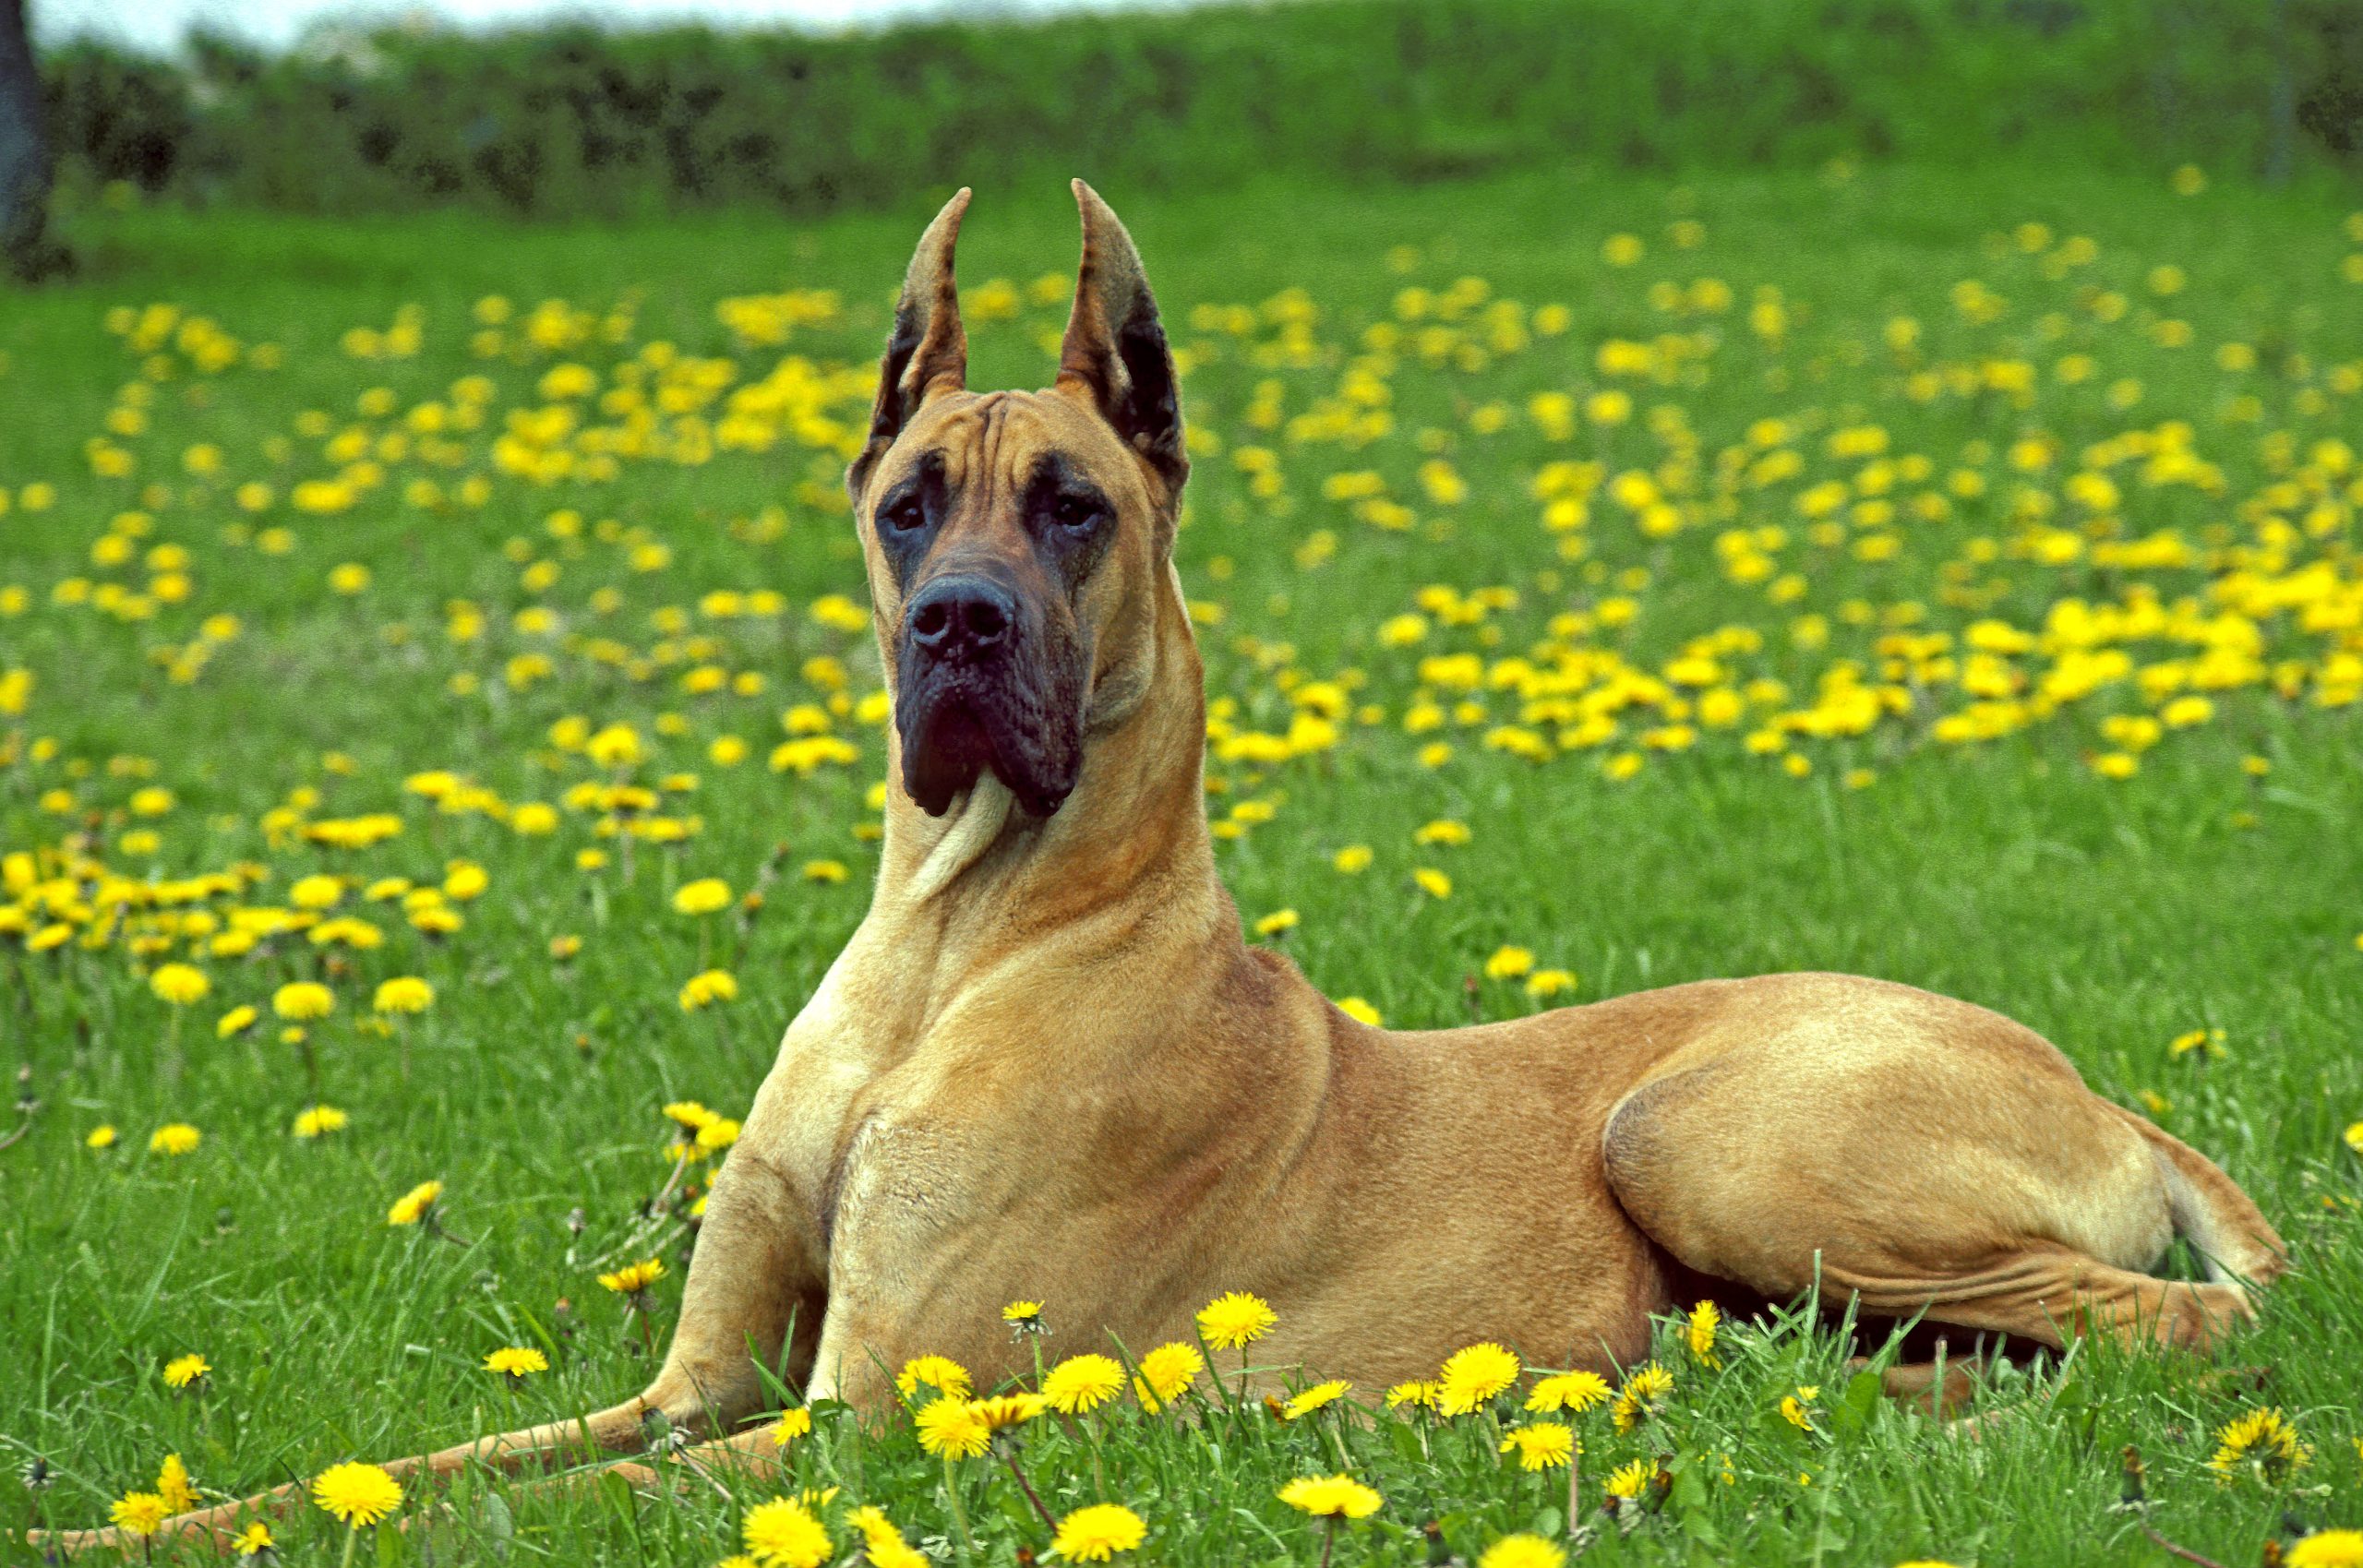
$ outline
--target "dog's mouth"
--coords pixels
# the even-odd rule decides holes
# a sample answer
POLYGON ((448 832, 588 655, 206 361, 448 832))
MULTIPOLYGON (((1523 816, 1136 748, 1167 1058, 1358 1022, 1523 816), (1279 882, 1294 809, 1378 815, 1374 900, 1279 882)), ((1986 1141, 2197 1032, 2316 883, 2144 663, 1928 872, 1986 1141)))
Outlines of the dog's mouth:
POLYGON ((1055 814, 1074 787, 1081 766, 1080 716, 1060 717, 1061 704, 1041 694, 1014 688, 1005 680, 980 680, 973 670, 941 665, 906 683, 896 700, 896 724, 901 738, 904 784, 908 794, 929 815, 941 816, 990 768, 1028 813, 1043 819, 1055 814))

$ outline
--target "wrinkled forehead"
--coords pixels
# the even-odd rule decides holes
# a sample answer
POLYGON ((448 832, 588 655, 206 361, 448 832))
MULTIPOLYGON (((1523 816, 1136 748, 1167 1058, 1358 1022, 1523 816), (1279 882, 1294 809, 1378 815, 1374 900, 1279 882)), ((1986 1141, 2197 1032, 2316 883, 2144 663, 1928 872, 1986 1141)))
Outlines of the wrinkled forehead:
POLYGON ((1055 390, 953 394, 930 400, 895 441, 869 489, 882 499, 910 479, 924 476, 955 496, 1017 496, 1049 479, 1095 489, 1119 511, 1146 501, 1146 489, 1132 454, 1098 413, 1055 390))

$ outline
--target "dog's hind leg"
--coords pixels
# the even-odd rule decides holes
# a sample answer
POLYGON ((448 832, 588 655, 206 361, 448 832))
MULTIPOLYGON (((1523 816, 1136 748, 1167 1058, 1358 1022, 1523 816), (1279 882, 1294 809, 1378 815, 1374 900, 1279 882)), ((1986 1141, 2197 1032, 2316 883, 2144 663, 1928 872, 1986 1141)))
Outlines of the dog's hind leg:
POLYGON ((2148 1343, 2204 1353, 2230 1329, 2254 1316, 2247 1291, 2236 1284, 2175 1281, 2118 1269, 2057 1244, 2030 1244, 1979 1265, 1935 1275, 1860 1272, 1843 1263, 1825 1263, 1820 1279, 1825 1299, 1855 1296, 1866 1311, 1895 1315, 1925 1310, 1931 1321, 2006 1334, 2058 1348, 2078 1333, 2106 1333, 2128 1344, 2148 1343))
POLYGON ((1853 1297, 1866 1314, 2000 1333, 2055 1348, 2084 1331, 2204 1351, 2253 1309, 2240 1282, 2182 1283, 2138 1272, 2164 1255, 2179 1228, 2255 1275, 2278 1265, 2271 1230, 2221 1172, 2086 1091, 2065 1061, 2030 1032, 1996 1016, 1937 999, 1901 1001, 1876 987, 1865 998, 1735 1042, 1710 1042, 1697 1063, 1643 1083, 1611 1113, 1601 1146, 1611 1189, 1638 1226, 1684 1265, 1778 1301, 1815 1289, 1831 1309, 1853 1297))

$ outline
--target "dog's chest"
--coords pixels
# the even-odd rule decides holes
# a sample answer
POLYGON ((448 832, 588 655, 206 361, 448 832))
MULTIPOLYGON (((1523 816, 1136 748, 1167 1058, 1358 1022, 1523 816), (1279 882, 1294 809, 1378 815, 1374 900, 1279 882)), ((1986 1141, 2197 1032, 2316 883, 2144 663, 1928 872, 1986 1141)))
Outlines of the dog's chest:
POLYGON ((923 1224, 946 1210, 967 1162, 959 1155, 963 1141, 944 1127, 923 1073, 915 1071, 900 1041, 880 1037, 881 1010, 861 1005, 863 987, 847 980, 842 957, 791 1026, 747 1131, 812 1200, 821 1234, 834 1255, 852 1233, 875 1231, 882 1225, 923 1224))

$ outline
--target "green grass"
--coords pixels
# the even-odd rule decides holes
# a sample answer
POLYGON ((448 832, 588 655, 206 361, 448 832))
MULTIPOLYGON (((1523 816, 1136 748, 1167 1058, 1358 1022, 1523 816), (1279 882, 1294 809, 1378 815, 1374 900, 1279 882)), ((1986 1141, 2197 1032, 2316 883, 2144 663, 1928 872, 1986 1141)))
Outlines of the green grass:
MULTIPOLYGON (((2341 279, 2348 201, 2222 186, 2183 199, 2147 184, 2024 168, 1704 179, 1678 191, 1577 174, 1344 194, 1283 185, 1122 209, 1195 360, 1187 407, 1201 451, 1180 557, 1186 584, 1226 613, 1201 633, 1235 723, 1284 730, 1294 676, 1360 673, 1337 747, 1262 770, 1217 760, 1216 814, 1254 799, 1274 809, 1220 848, 1224 873, 1250 921, 1286 907, 1301 921, 1276 940, 1331 994, 1410 1027, 1538 1006, 1481 976, 1505 944, 1580 976, 1575 1000, 1709 976, 1832 967, 1927 986, 2010 1012, 2056 1040, 2103 1095, 2150 1109, 2224 1164, 2289 1238, 2297 1269, 2220 1360, 2243 1375, 2089 1345, 2057 1368, 2007 1376, 1984 1397, 2009 1413, 1973 1438, 1885 1406, 1850 1406, 1840 1341, 1801 1320, 1726 1331, 1720 1371, 1671 1337, 1669 1411, 1621 1437, 1584 1416, 1587 1503, 1627 1459, 1662 1454, 1679 1478, 1664 1509, 1585 1560, 1963 1563, 2161 1561, 2116 1502, 2119 1448, 2137 1444, 2165 1534, 2224 1562, 2251 1563, 2287 1516, 2306 1525, 2362 1525, 2358 1162, 2341 1141, 2363 1119, 2363 816, 2355 707, 2338 702, 2362 594, 2354 469, 2315 446, 2356 437, 2363 290, 2341 279), (1809 706, 1833 661, 1881 680, 1881 628, 1847 618, 1918 604, 1913 630, 2037 628, 2057 602, 2221 595, 2237 571, 2285 580, 2311 567, 2328 589, 2304 608, 2259 614, 2264 672, 2213 692, 2206 721, 2165 733, 2129 779, 2088 762, 2163 700, 2129 675, 2014 734, 1963 747, 1930 737, 1968 700, 1924 662, 1913 708, 1837 738, 1795 737, 1796 778, 1740 743, 1765 713, 1809 706), (1521 720, 1512 692, 1477 692, 1484 714, 1406 734, 1439 652, 1523 655, 1566 613, 1623 593, 1632 622, 1577 634, 1658 671, 1694 637, 1751 628, 1762 648, 1724 654, 1730 678, 1791 689, 1692 748, 1649 750, 1645 713, 1541 765, 1484 744, 1521 720), (1393 432, 1355 449, 1247 423, 1258 382, 1280 382, 1290 416, 1331 393, 1399 288, 1481 278, 1496 297, 1567 306, 1570 324, 1477 366, 1425 363, 1415 351, 1390 376, 1393 432), (2021 558, 2039 540, 2005 503, 2032 484, 2077 518, 2063 482, 2093 442, 2187 419, 2213 493, 2113 472, 2123 492, 2119 534, 2177 530, 2209 559, 2158 569, 2021 558), (1944 520, 1904 520, 1895 557, 1811 544, 1795 497, 1861 471, 1830 433, 1875 422, 1941 486, 1961 467, 1989 478, 1944 520), (1544 461, 1665 471, 1659 405, 1697 434, 1697 514, 1669 538, 1600 495, 1563 560, 1528 485, 1544 461), (2226 1420, 2257 1405, 2281 1407, 2312 1446, 2286 1480, 2221 1484, 2203 1467, 2226 1420), (1882 332, 1915 317, 1932 365, 2026 358, 2037 389, 2025 407, 1995 391, 1915 400, 1882 332), (1713 514, 1717 457, 1762 417, 1794 424, 1803 471, 1713 514), (1470 626, 1390 647, 1378 630, 1429 584, 1518 592, 1470 626), (1803 598, 1780 604, 1720 569, 1717 535, 1777 525, 1803 598), (1192 318, 1301 287, 1317 311, 1294 367, 1255 359, 1280 337, 1267 308, 1244 340, 1192 318), (1632 389, 1632 422, 1553 442, 1524 412, 1537 391, 1632 389), (1667 385, 1604 373, 1596 351, 1667 332, 1711 334, 1713 349, 1667 385), (1420 517, 1408 533, 1361 521, 1322 482, 1373 471, 1420 517), (2026 221, 2097 242, 2098 257, 2048 279, 2008 234, 2026 221), (1649 285, 1728 282, 1728 312, 1661 312, 1649 285), (1253 496, 1233 453, 1264 440, 1280 453, 1277 497, 1253 496), (1988 324, 1965 321, 1949 297, 1974 277, 2009 301, 1988 324), (1457 504, 1433 501, 1416 476, 1442 455, 1467 482, 1457 504), (2061 455, 2033 476, 2010 466, 2010 443, 2036 431, 2061 455), (1792 318, 1777 347, 1747 321, 1760 286, 1792 318), (1819 1385, 1817 1434, 1778 1414, 1799 1383, 1819 1385), (1628 232, 1648 254, 1628 269, 1602 259, 1602 240, 1628 232), (2225 1050, 2175 1055, 2170 1041, 2201 1026, 2225 1050), (1469 842, 1422 845, 1424 823, 1463 823, 1469 842), (2193 329, 2189 347, 2148 334, 2169 313, 2193 329), (1829 617, 1828 647, 1800 645, 1794 623, 1829 617), (2225 370, 2220 344, 2258 350, 2259 368, 2225 370), (1369 869, 1347 876, 1331 856, 1370 845, 1369 869), (2064 383, 2061 357, 2088 353, 2094 374, 2064 383), (1494 401, 1508 421, 1480 433, 1471 413, 1494 401), (2142 396, 2112 407, 2111 383, 2137 378, 2142 396)), ((596 1286, 667 1172, 666 1102, 738 1112, 864 904, 881 745, 858 722, 833 726, 861 748, 853 767, 775 774, 763 766, 807 659, 842 657, 857 696, 876 684, 867 635, 830 629, 805 606, 862 592, 834 451, 629 461, 607 482, 538 485, 497 473, 483 433, 448 471, 390 459, 392 476, 350 511, 293 513, 288 491, 332 470, 298 414, 328 411, 330 429, 398 425, 401 413, 480 370, 495 379, 489 432, 558 357, 606 370, 656 339, 761 378, 784 352, 864 365, 883 334, 888 296, 924 215, 518 230, 439 217, 333 225, 168 210, 81 215, 86 278, 0 313, 0 667, 35 677, 21 717, 1 718, 0 851, 54 851, 70 836, 131 879, 268 868, 247 904, 275 904, 315 869, 434 881, 466 856, 490 875, 439 944, 351 896, 385 945, 351 956, 317 1031, 324 1097, 353 1125, 316 1143, 289 1137, 306 1079, 266 1021, 217 1040, 218 1013, 318 970, 301 938, 209 956, 201 935, 174 940, 212 978, 177 1030, 129 933, 44 954, 0 935, 0 1070, 23 1065, 30 1132, 0 1155, 0 1446, 58 1482, 37 1500, 46 1518, 86 1524, 167 1453, 235 1492, 602 1405, 650 1371, 619 1303, 596 1286), (547 737, 554 721, 633 724, 651 779, 695 773, 668 802, 699 831, 579 872, 576 851, 606 843, 578 810, 549 838, 437 812, 403 779, 447 767, 510 802, 556 801, 594 775, 547 737), (279 369, 180 364, 157 387, 128 479, 91 474, 86 448, 141 363, 102 325, 110 306, 168 301, 280 348, 279 369), (632 306, 628 336, 569 354, 471 353, 470 308, 489 293, 632 306), (842 290, 834 321, 738 346, 714 318, 717 299, 774 289, 842 290), (162 542, 188 550, 191 592, 150 619, 52 603, 63 579, 139 588, 162 542), (688 878, 779 871, 743 935, 728 916, 703 935, 667 896, 688 878), (264 818, 401 814, 402 832, 365 851, 271 844, 264 818), (391 1041, 356 1028, 379 979, 416 973, 440 994, 410 1028, 407 1080, 391 1041), (671 551, 653 573, 544 528, 560 507, 671 551), (338 346, 407 304, 423 312, 415 357, 365 362, 338 346), (462 1244, 389 1227, 386 1207, 438 1178, 462 1244), (92 566, 91 547, 150 482, 152 528, 126 566, 92 566), (493 479, 481 507, 412 508, 413 471, 493 479), (502 1345, 546 1348, 552 1370, 512 1392, 478 1369, 502 1345), (676 992, 709 961, 735 971, 736 1002, 685 1013, 676 992), (192 683, 170 678, 206 616, 243 622, 192 683), (712 589, 774 589, 781 615, 701 619, 712 589), (759 696, 687 692, 690 667, 761 672, 759 696), (201 1351, 214 1371, 197 1395, 168 1391, 160 1369, 201 1351), (479 640, 446 637, 447 604, 467 599, 486 618, 479 640), (234 542, 233 524, 294 531, 287 554, 234 542), (159 1125, 202 1129, 193 1154, 147 1152, 159 1125), (546 604, 564 624, 542 637, 513 628, 515 611, 546 604), (504 670, 542 649, 553 673, 513 690, 504 670), (211 442, 220 477, 182 472, 184 449, 211 442), (269 513, 247 519, 230 496, 261 477, 269 513), (340 563, 367 566, 366 592, 333 593, 340 563), (582 640, 611 639, 641 663, 602 664, 582 640), (362 418, 366 389, 393 393, 393 419, 362 418), (162 785, 164 815, 130 815, 137 790, 162 785), (708 760, 717 736, 747 740, 736 767, 708 760), (816 859, 842 861, 843 885, 803 880, 816 859)), ((1320 1532, 1275 1502, 1283 1479, 1337 1465, 1331 1438, 1259 1416, 1177 1429, 1127 1410, 1100 1418, 1110 1493, 1150 1522, 1146 1559, 1182 1564, 1315 1561, 1320 1532)), ((1341 1534, 1339 1561, 1416 1562, 1557 1526, 1564 1485, 1504 1469, 1476 1417, 1427 1440, 1392 1418, 1356 1417, 1336 1440, 1389 1502, 1341 1534)), ((639 1505, 599 1488, 492 1502, 474 1481, 435 1529, 381 1550, 473 1560, 712 1562, 737 1548, 735 1500, 686 1480, 672 1501, 639 1505)), ((941 1472, 907 1431, 858 1433, 847 1414, 795 1450, 798 1481, 879 1503, 914 1537, 949 1538, 941 1472)), ((972 302, 982 281, 1068 270, 1074 215, 1057 188, 986 193, 961 258, 972 302)), ((1029 305, 1014 323, 972 320, 974 384, 1039 384, 1063 305, 1029 305)), ((962 1483, 978 1561, 1049 1544, 1007 1472, 969 1464, 962 1483)), ((1055 1511, 1096 1496, 1088 1454, 1045 1427, 1023 1462, 1055 1511)), ((319 1514, 282 1529, 294 1559, 339 1550, 319 1514)), ((1102 1348, 1089 1324, 1054 1323, 1054 1357, 1102 1348)), ((2191 650, 2149 635, 2128 643, 2133 670, 2191 650)), ((0 1526, 32 1516, 27 1492, 0 1486, 0 1526)), ((2029 678, 2054 666, 2059 644, 2011 661, 2029 678)))

